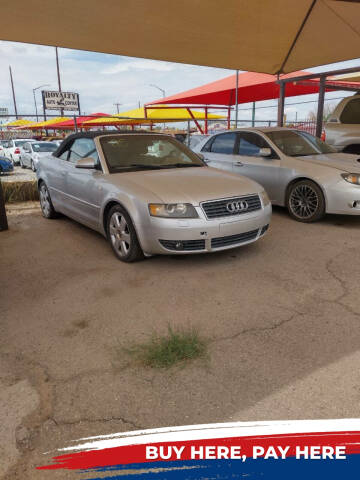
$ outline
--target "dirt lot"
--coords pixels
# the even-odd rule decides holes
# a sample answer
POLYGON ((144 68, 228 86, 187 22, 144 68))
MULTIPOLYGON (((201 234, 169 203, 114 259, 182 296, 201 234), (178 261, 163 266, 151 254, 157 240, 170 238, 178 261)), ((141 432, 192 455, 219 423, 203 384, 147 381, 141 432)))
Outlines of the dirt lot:
POLYGON ((0 477, 11 479, 69 479, 68 472, 36 472, 33 467, 50 460, 43 454, 81 437, 149 427, 242 420, 360 417, 360 373, 357 367, 360 357, 359 300, 360 218, 330 216, 320 223, 307 225, 294 222, 281 209, 275 210, 269 234, 256 244, 217 254, 180 257, 155 257, 140 263, 127 265, 116 260, 105 240, 99 235, 65 218, 49 221, 42 218, 39 212, 9 216, 10 231, 0 233, 1 308, 0 313, 0 409, 3 415, 0 431, 0 449, 6 449, 6 459, 0 467, 0 477), (153 331, 165 333, 168 325, 196 326, 210 341, 208 359, 163 371, 138 367, 124 350, 130 343, 147 340, 153 331))

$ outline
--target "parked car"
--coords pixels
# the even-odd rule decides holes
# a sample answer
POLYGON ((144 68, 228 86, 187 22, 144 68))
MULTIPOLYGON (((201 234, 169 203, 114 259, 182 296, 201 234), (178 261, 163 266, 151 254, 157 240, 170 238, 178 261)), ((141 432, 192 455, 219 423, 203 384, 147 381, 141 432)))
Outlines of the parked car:
POLYGON ((334 147, 338 151, 342 151, 347 153, 360 154, 360 94, 356 94, 356 95, 344 98, 340 102, 336 107, 334 111, 331 115, 328 121, 324 126, 324 134, 323 138, 326 142, 334 147))
POLYGON ((311 222, 321 219, 325 213, 360 215, 360 156, 343 153, 337 153, 335 149, 309 133, 285 128, 245 128, 215 135, 195 147, 195 151, 202 154, 208 165, 248 177, 263 185, 274 205, 286 206, 291 216, 296 220, 303 222, 311 222))
POLYGON ((271 217, 271 205, 264 189, 255 182, 244 177, 210 168, 195 154, 184 145, 167 135, 139 133, 87 132, 68 136, 57 151, 40 159, 37 170, 38 185, 43 216, 53 218, 60 212, 101 233, 108 239, 117 258, 126 262, 134 261, 155 254, 184 254, 217 251, 236 247, 256 241, 266 233, 271 217))
POLYGON ((0 156, 0 175, 6 173, 11 173, 14 169, 14 167, 11 161, 7 158, 3 156, 0 156))
POLYGON ((27 142, 32 142, 36 140, 28 139, 10 139, 6 141, 7 142, 3 145, 4 149, 4 156, 11 160, 14 165, 18 165, 20 161, 20 153, 21 155, 20 148, 27 142))
POLYGON ((206 134, 198 134, 196 135, 190 135, 190 138, 187 134, 185 141, 183 142, 192 150, 201 142, 203 142, 203 140, 210 137, 210 135, 206 134))
POLYGON ((57 150, 58 146, 55 142, 25 142, 20 149, 20 160, 19 158, 20 166, 23 168, 30 167, 35 173, 37 166, 38 162, 41 157, 48 154, 49 152, 53 152, 57 150))
POLYGON ((9 140, 0 140, 0 155, 4 156, 4 146, 7 145, 8 141, 9 140))

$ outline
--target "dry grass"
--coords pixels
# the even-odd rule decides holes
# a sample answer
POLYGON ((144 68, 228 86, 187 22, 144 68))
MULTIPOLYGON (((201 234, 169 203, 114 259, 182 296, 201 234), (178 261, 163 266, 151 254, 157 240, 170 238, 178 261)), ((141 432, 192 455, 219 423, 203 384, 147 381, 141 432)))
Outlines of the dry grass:
POLYGON ((2 182, 2 186, 5 203, 12 203, 38 200, 39 198, 37 186, 37 181, 27 181, 25 182, 2 182))

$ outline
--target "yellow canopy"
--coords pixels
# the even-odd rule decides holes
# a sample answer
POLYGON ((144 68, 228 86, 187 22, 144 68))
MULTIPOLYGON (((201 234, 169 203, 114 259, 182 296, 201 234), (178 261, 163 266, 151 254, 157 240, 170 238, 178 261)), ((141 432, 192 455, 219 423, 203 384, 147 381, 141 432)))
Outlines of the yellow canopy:
MULTIPOLYGON (((145 117, 145 111, 144 107, 139 108, 119 113, 111 117, 103 117, 89 121, 84 123, 85 126, 97 126, 125 124, 144 124, 166 122, 175 122, 192 120, 194 116, 195 120, 205 120, 205 113, 200 111, 192 110, 193 117, 192 116, 186 108, 147 108, 147 114, 145 117)), ((224 117, 220 115, 210 114, 206 115, 209 120, 223 119, 224 117)))
POLYGON ((63 122, 69 120, 69 117, 55 117, 48 120, 40 122, 35 122, 28 125, 26 126, 31 129, 35 129, 45 128, 50 125, 63 122))
POLYGON ((360 83, 360 72, 355 72, 348 74, 335 76, 334 78, 337 80, 349 82, 360 83))
POLYGON ((4 125, 4 127, 18 127, 28 125, 33 123, 32 121, 23 119, 18 119, 13 121, 12 121, 4 125))
POLYGON ((6 40, 101 52, 199 65, 203 65, 268 73, 285 73, 359 57, 360 47, 360 3, 354 1, 310 0, 227 0, 221 3, 217 0, 183 0, 179 1, 159 0, 64 0, 52 2, 47 0, 16 0, 16 9, 11 1, 1 1, 1 39, 6 40), (116 27, 111 29, 111 19, 116 19, 116 27))

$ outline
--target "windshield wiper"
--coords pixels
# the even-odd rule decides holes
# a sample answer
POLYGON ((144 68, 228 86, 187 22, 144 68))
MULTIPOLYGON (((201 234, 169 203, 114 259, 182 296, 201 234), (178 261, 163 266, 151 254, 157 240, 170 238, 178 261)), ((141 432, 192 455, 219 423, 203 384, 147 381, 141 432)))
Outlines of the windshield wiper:
POLYGON ((179 163, 175 163, 173 164, 167 164, 163 165, 164 168, 168 168, 175 167, 173 168, 191 167, 201 167, 205 166, 201 164, 197 164, 179 163))
POLYGON ((136 167, 146 169, 162 169, 163 167, 159 165, 155 165, 139 164, 131 164, 130 167, 136 167))

